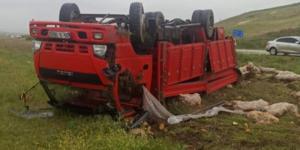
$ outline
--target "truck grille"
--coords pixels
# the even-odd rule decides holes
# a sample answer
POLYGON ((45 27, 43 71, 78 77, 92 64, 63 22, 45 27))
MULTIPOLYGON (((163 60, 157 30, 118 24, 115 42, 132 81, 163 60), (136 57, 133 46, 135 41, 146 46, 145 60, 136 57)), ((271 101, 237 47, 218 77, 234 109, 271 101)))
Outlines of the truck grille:
POLYGON ((64 52, 68 52, 72 53, 75 52, 76 49, 78 49, 79 53, 83 53, 87 54, 89 52, 88 49, 89 51, 89 46, 87 45, 82 45, 84 44, 79 45, 73 44, 57 43, 45 42, 44 45, 44 49, 48 51, 52 51, 52 50, 64 52))
POLYGON ((52 50, 52 48, 53 44, 49 43, 46 43, 45 45, 45 49, 48 50, 52 50))
POLYGON ((82 45, 80 46, 79 47, 79 52, 82 53, 88 53, 88 46, 82 45))
POLYGON ((70 52, 74 52, 75 50, 75 46, 72 44, 56 44, 56 49, 57 51, 70 52))
POLYGON ((92 84, 97 85, 101 84, 100 78, 99 78, 97 74, 91 74, 75 72, 68 72, 55 69, 41 68, 40 67, 39 71, 42 77, 45 78, 60 80, 72 82, 83 83, 88 84, 92 84))

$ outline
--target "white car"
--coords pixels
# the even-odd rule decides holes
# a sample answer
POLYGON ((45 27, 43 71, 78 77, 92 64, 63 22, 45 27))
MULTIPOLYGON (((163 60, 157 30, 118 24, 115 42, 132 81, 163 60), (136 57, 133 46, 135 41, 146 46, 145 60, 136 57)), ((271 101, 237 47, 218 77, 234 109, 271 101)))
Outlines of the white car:
POLYGON ((281 37, 267 43, 266 50, 272 55, 277 55, 278 53, 291 54, 300 54, 300 36, 291 36, 287 37, 281 37))

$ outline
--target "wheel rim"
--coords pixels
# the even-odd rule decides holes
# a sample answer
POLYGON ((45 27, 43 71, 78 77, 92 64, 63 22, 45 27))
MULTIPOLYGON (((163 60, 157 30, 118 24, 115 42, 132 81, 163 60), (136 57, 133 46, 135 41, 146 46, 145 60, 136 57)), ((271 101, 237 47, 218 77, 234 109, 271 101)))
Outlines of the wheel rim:
POLYGON ((81 14, 77 11, 75 10, 71 12, 70 17, 71 21, 77 20, 78 19, 80 15, 78 14, 81 14))
POLYGON ((276 55, 276 49, 272 48, 270 52, 272 56, 273 55, 276 55))
POLYGON ((139 34, 140 34, 140 39, 143 44, 144 42, 144 35, 145 29, 145 25, 144 20, 145 16, 144 13, 141 17, 141 21, 140 25, 141 31, 139 34))
POLYGON ((208 29, 207 33, 209 37, 211 37, 213 33, 214 27, 214 19, 215 18, 211 17, 209 19, 208 25, 208 29))

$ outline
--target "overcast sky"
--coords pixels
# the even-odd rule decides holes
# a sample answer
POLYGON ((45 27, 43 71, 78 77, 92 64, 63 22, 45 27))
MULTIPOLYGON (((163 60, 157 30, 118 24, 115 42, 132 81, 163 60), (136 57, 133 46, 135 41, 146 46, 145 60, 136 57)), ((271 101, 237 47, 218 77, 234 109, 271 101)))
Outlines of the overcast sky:
POLYGON ((64 2, 74 2, 78 4, 82 13, 121 13, 128 14, 130 2, 135 1, 141 1, 144 5, 145 11, 156 11, 158 10, 163 12, 166 18, 171 19, 177 17, 185 19, 190 18, 194 9, 213 9, 215 13, 216 22, 236 15, 253 10, 268 8, 293 3, 300 2, 300 0, 223 0, 225 1, 219 0, 0 0, 0 31, 13 32, 19 32, 26 33, 28 29, 28 23, 31 19, 42 20, 57 21, 60 7, 64 2))

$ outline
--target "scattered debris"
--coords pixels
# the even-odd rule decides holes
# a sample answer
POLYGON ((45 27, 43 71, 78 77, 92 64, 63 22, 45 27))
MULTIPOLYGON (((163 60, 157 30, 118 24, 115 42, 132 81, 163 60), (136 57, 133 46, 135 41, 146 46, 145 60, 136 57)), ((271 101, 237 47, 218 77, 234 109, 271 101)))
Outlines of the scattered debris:
POLYGON ((130 134, 138 136, 142 136, 144 137, 150 135, 154 135, 153 131, 152 133, 152 127, 148 124, 149 123, 145 121, 138 127, 140 128, 131 128, 129 131, 130 134))
POLYGON ((134 118, 130 118, 129 122, 131 125, 130 124, 130 129, 136 128, 142 124, 142 125, 146 124, 144 123, 149 124, 146 122, 145 121, 149 115, 149 113, 147 112, 142 113, 144 114, 139 115, 134 118))
POLYGON ((248 124, 249 123, 246 123, 244 124, 245 130, 248 134, 249 132, 250 134, 251 130, 248 124))
POLYGON ((293 72, 287 71, 278 71, 278 74, 274 77, 278 80, 287 81, 291 81, 300 80, 300 75, 297 74, 293 72))
POLYGON ((211 108, 213 109, 208 110, 204 113, 191 114, 181 115, 176 116, 169 112, 153 95, 149 92, 147 88, 143 87, 144 92, 143 96, 144 106, 143 106, 145 110, 149 112, 151 118, 158 118, 164 120, 168 120, 166 121, 170 124, 177 124, 181 122, 193 119, 197 119, 205 117, 212 117, 217 115, 221 112, 224 112, 238 114, 246 114, 242 111, 238 110, 230 110, 222 106, 218 106, 211 108))
POLYGON ((261 73, 261 70, 257 67, 251 62, 248 63, 248 64, 244 66, 239 68, 240 72, 241 72, 242 76, 247 76, 259 73, 261 73))
POLYGON ((260 69, 262 73, 274 73, 272 74, 277 73, 279 73, 277 72, 279 71, 274 68, 263 67, 259 67, 259 69, 260 69))
POLYGON ((234 87, 232 86, 234 85, 230 84, 225 87, 232 89, 234 87))
POLYGON ((152 118, 165 120, 170 117, 174 115, 168 111, 154 96, 150 93, 146 87, 143 87, 143 109, 148 112, 149 112, 150 117, 152 118))
POLYGON ((165 124, 164 123, 160 123, 159 126, 159 130, 161 130, 161 131, 165 130, 165 124))
POLYGON ((293 92, 291 95, 295 97, 300 98, 300 91, 296 92, 293 92))
POLYGON ((296 91, 295 96, 300 97, 300 91, 298 92, 297 93, 296 91))
POLYGON ((231 110, 226 108, 222 106, 217 106, 219 107, 215 107, 209 110, 204 113, 194 114, 188 114, 184 115, 172 116, 168 118, 168 123, 171 124, 177 124, 187 120, 196 119, 205 118, 217 116, 220 112, 223 112, 235 114, 246 114, 243 111, 239 110, 231 110))
MULTIPOLYGON (((152 117, 161 119, 166 120, 170 124, 178 124, 184 121, 187 121, 193 119, 197 119, 217 116, 220 112, 224 112, 234 114, 246 115, 249 118, 253 119, 259 124, 269 124, 279 122, 279 118, 276 118, 282 116, 285 112, 290 112, 294 114, 298 117, 300 117, 300 115, 298 112, 298 108, 296 105, 284 102, 270 105, 267 101, 261 99, 254 101, 234 101, 230 102, 225 105, 223 103, 218 106, 214 106, 213 108, 208 110, 204 112, 197 112, 192 114, 178 115, 176 116, 171 113, 162 105, 160 103, 145 87, 144 89, 144 108, 150 113, 152 117), (228 106, 232 109, 227 108, 228 106)), ((158 129, 162 130, 165 128, 164 124, 160 124, 158 129)), ((233 123, 234 126, 237 123, 233 123)))
POLYGON ((279 118, 275 117, 275 116, 268 112, 254 111, 250 111, 252 112, 249 112, 245 115, 249 118, 255 120, 256 123, 259 124, 271 124, 279 122, 279 118))
POLYGON ((202 102, 202 100, 200 94, 196 93, 194 94, 182 94, 180 95, 179 100, 180 100, 184 103, 188 104, 192 106, 200 106, 202 102))
POLYGON ((300 80, 300 75, 290 71, 284 71, 278 70, 274 68, 261 67, 256 66, 251 62, 250 62, 244 66, 239 68, 240 72, 241 72, 242 76, 247 77, 251 75, 254 75, 264 73, 269 73, 274 74, 275 79, 285 81, 293 81, 300 80))
POLYGON ((54 116, 54 113, 51 111, 26 111, 22 112, 12 111, 10 112, 17 116, 22 118, 30 120, 30 119, 45 118, 50 118, 54 116))
POLYGON ((146 136, 146 134, 145 130, 144 130, 140 128, 134 128, 136 129, 132 129, 128 132, 131 134, 138 136, 146 136))
POLYGON ((205 133, 209 132, 208 131, 207 129, 202 128, 201 131, 205 133))
POLYGON ((279 117, 288 112, 293 113, 295 116, 300 117, 300 115, 298 111, 298 107, 296 105, 285 102, 281 102, 283 103, 278 103, 268 106, 265 108, 266 112, 267 112, 275 116, 279 117))
POLYGON ((248 101, 233 101, 231 102, 234 109, 246 111, 259 110, 264 110, 266 106, 270 106, 268 105, 270 104, 262 99, 254 101, 252 101, 246 102, 248 101))
POLYGON ((233 122, 232 124, 233 126, 237 126, 240 125, 236 122, 233 122))
POLYGON ((278 103, 270 105, 269 104, 269 103, 261 99, 260 100, 247 102, 248 101, 242 102, 244 101, 235 101, 231 102, 233 108, 247 112, 247 114, 246 116, 254 120, 259 124, 269 124, 280 121, 279 120, 279 118, 277 118, 288 112, 293 113, 295 116, 300 117, 300 115, 298 111, 298 107, 296 105, 285 102, 278 103), (248 112, 246 111, 250 111, 251 112, 248 112))

